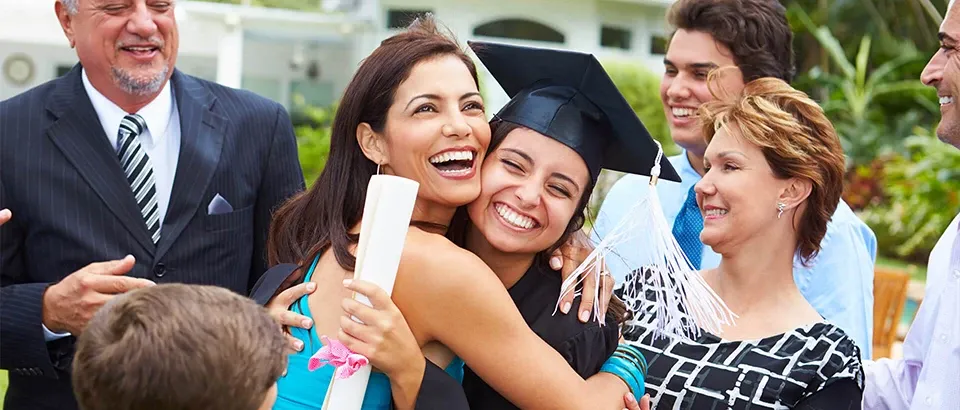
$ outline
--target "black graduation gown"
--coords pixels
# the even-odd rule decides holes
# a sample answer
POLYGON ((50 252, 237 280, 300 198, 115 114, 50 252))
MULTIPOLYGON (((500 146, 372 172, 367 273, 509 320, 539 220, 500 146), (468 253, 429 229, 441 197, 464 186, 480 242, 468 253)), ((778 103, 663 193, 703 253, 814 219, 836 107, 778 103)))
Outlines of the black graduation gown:
MULTIPOLYGON (((442 369, 426 359, 425 370, 415 407, 416 410, 468 410, 469 408, 464 392, 459 382, 442 369)), ((277 292, 282 284, 296 268, 296 264, 279 264, 270 269, 258 280, 249 297, 261 305, 265 305, 277 292)))
MULTIPOLYGON (((619 330, 614 318, 606 315, 604 327, 592 319, 587 323, 580 322, 576 315, 580 300, 579 296, 574 302, 568 314, 554 313, 562 282, 560 275, 538 260, 510 290, 510 294, 526 322, 534 332, 561 354, 578 374, 586 378, 598 373, 602 365, 615 351, 619 340, 619 330)), ((519 409, 481 379, 467 366, 464 376, 463 387, 471 410, 493 409, 519 409)), ((536 374, 542 369, 528 369, 536 374)))

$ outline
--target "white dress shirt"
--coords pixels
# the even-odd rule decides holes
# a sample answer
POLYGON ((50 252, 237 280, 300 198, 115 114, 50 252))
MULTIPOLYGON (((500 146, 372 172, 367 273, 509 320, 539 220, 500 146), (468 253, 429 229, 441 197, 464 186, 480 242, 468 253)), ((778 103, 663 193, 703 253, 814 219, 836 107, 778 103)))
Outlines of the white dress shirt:
MULTIPOLYGON (((146 121, 147 129, 137 137, 149 159, 154 171, 161 237, 163 233, 163 222, 168 208, 179 157, 181 134, 179 115, 170 82, 168 80, 157 97, 137 112, 146 121)), ((91 84, 85 70, 82 70, 82 79, 85 90, 91 102, 110 145, 115 151, 119 151, 119 133, 121 120, 128 114, 116 104, 108 99, 91 84)), ((43 325, 45 340, 49 341, 69 336, 69 333, 56 334, 43 325)))
MULTIPOLYGON (((137 112, 146 121, 147 129, 137 137, 149 158, 154 170, 161 236, 163 223, 169 203, 179 155, 181 135, 179 116, 169 80, 156 98, 137 112)), ((82 76, 85 89, 98 116, 99 120, 112 147, 119 152, 119 135, 120 123, 127 113, 93 87, 84 70, 82 76)))
POLYGON ((881 410, 960 409, 960 231, 960 214, 958 214, 941 237, 929 256, 925 296, 903 344, 903 360, 882 359, 875 362, 864 361, 865 383, 862 408, 881 410))

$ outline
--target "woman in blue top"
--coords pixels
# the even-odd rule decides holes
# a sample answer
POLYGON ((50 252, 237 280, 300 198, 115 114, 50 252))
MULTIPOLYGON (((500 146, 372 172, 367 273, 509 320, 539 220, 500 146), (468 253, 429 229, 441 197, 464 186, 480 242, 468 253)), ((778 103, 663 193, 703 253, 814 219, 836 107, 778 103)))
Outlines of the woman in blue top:
MULTIPOLYGON (((304 342, 304 349, 288 356, 288 371, 277 383, 279 395, 273 410, 292 410, 310 408, 321 408, 328 385, 334 376, 335 369, 331 366, 322 366, 314 370, 309 370, 309 362, 312 355, 324 345, 315 329, 290 328, 292 336, 304 342)), ((369 381, 362 409, 391 409, 392 403, 390 381, 382 372, 372 372, 369 381)), ((459 383, 463 378, 463 363, 456 358, 444 370, 459 383)), ((307 298, 303 296, 290 307, 293 312, 312 318, 307 298)), ((317 257, 307 270, 304 281, 310 283, 320 257, 317 257)))
MULTIPOLYGON (((658 150, 651 141, 636 137, 646 133, 639 121, 630 121, 630 108, 613 85, 602 80, 607 76, 595 61, 582 54, 487 43, 471 43, 481 60, 512 98, 491 122, 492 140, 482 171, 480 197, 455 215, 448 237, 476 254, 493 269, 506 288, 529 327, 559 353, 581 377, 593 376, 616 349, 624 306, 615 298, 603 323, 583 323, 572 317, 553 314, 561 289, 561 277, 546 267, 546 257, 571 234, 582 228, 585 208, 601 168, 638 173, 647 173, 642 160, 644 153, 658 150), (621 108, 628 113, 628 117, 610 120, 612 112, 621 108)), ((468 367, 463 385, 471 409, 514 409, 518 408, 468 367)), ((401 356, 397 347, 369 356, 375 364, 401 356)), ((349 287, 376 298, 379 291, 362 282, 349 287)), ((377 334, 376 329, 347 324, 348 333, 377 334)), ((348 301, 347 314, 354 314, 366 310, 348 301)), ((364 323, 377 323, 379 318, 366 315, 364 323)), ((366 351, 366 343, 361 341, 359 348, 366 351)), ((408 343, 410 351, 416 348, 415 343, 408 343)), ((446 408, 459 408, 448 402, 446 408)))
MULTIPOLYGON (((293 283, 309 280, 317 289, 301 303, 314 321, 313 334, 351 342, 341 328, 353 333, 355 323, 341 318, 344 306, 356 310, 358 303, 350 304, 351 291, 342 282, 352 277, 353 255, 369 178, 378 171, 413 179, 420 183, 413 224, 408 233, 392 296, 423 352, 412 367, 408 360, 378 362, 380 370, 395 377, 370 384, 364 409, 388 408, 385 398, 391 395, 396 408, 411 408, 416 402, 426 359, 444 368, 455 368, 457 356, 504 397, 522 408, 581 409, 620 409, 628 386, 616 376, 603 372, 585 381, 555 349, 530 329, 501 281, 479 257, 458 247, 444 235, 456 209, 475 200, 480 195, 480 167, 490 142, 490 133, 477 85, 476 68, 455 42, 439 34, 430 19, 418 21, 409 30, 388 39, 363 62, 345 92, 333 125, 330 154, 325 170, 310 190, 293 198, 275 212, 268 243, 270 264, 294 263, 302 267, 293 277, 293 283)), ((321 408, 331 373, 307 372, 301 360, 293 359, 280 386, 277 408, 321 408)), ((309 358, 317 347, 314 339, 303 336, 310 345, 294 356, 309 358)), ((654 146, 646 130, 630 135, 636 141, 654 146)), ((647 169, 652 167, 655 153, 634 159, 647 169)), ((668 162, 662 162, 664 178, 677 178, 668 162)), ((590 170, 591 184, 599 169, 585 165, 590 170)), ((584 118, 599 121, 596 109, 584 118)), ((626 113, 643 129, 628 105, 626 113)), ((376 352, 357 352, 376 356, 376 352)))

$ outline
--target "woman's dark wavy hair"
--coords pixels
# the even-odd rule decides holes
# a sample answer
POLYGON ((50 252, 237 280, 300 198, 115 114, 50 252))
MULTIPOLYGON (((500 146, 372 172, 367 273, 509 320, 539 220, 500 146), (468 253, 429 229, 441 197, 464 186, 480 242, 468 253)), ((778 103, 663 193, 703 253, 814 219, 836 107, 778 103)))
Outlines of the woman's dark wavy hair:
MULTIPOLYGON (((565 243, 569 240, 570 236, 583 227, 587 219, 587 207, 596 182, 591 180, 584 191, 576 209, 564 232, 558 240, 548 248, 536 254, 534 263, 548 265, 551 255, 565 243)), ((447 234, 447 238, 462 248, 466 248, 466 236, 472 225, 467 210, 467 206, 461 206, 456 211, 447 234)), ((489 158, 492 154, 512 131, 523 127, 520 125, 495 118, 491 123, 491 141, 485 158, 489 158)), ((607 314, 612 315, 618 325, 626 319, 626 305, 615 296, 611 298, 607 314)))
MULTIPOLYGON (((433 16, 427 14, 416 19, 402 32, 384 40, 361 64, 345 90, 332 125, 330 152, 325 168, 311 188, 288 200, 274 214, 270 227, 267 245, 267 255, 270 266, 282 263, 294 263, 302 266, 327 249, 332 248, 337 261, 343 269, 353 270, 356 260, 349 248, 358 241, 358 236, 348 232, 360 221, 370 178, 375 174, 377 166, 364 155, 356 139, 356 129, 362 123, 368 123, 375 132, 382 132, 397 89, 417 64, 425 60, 445 55, 457 56, 469 70, 479 88, 476 66, 448 30, 441 30, 433 16)), ((286 286, 301 281, 304 272, 301 268, 287 281, 286 286)))

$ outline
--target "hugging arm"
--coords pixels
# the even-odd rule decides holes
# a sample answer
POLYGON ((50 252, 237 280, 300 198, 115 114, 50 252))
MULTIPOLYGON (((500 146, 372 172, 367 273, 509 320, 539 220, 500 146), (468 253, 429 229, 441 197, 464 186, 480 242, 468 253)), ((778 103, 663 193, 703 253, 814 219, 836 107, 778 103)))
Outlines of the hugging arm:
POLYGON ((425 360, 426 364, 426 368, 422 380, 422 384, 418 387, 419 393, 416 399, 414 410, 469 410, 469 405, 464 391, 460 383, 442 369, 428 360, 425 360))
MULTIPOLYGON (((387 333, 379 324, 386 323, 388 328, 395 329, 401 334, 410 332, 401 316, 392 314, 396 308, 382 290, 371 284, 363 286, 361 281, 354 281, 348 287, 368 297, 375 305, 377 318, 386 320, 368 320, 368 326, 358 326, 367 329, 356 333, 355 337, 368 336, 362 341, 339 336, 351 350, 358 350, 358 343, 367 344, 369 349, 370 340, 379 340, 381 345, 391 345, 392 349, 377 349, 365 352, 376 367, 383 368, 386 362, 398 363, 397 350, 408 350, 419 357, 407 360, 404 364, 395 366, 398 370, 382 369, 390 376, 396 410, 410 408, 410 402, 414 401, 413 408, 420 410, 469 410, 466 397, 460 384, 442 369, 422 357, 419 347, 411 334, 412 343, 397 343, 386 337, 387 333)), ((251 294, 251 298, 265 307, 277 323, 283 328, 292 350, 300 351, 304 345, 285 330, 289 327, 309 328, 313 325, 310 319, 289 310, 289 306, 296 300, 316 290, 316 284, 311 282, 297 284, 278 293, 279 289, 290 285, 297 264, 276 265, 263 274, 251 294)), ((360 304, 355 303, 353 309, 360 304)))
MULTIPOLYGON (((597 311, 606 313, 615 285, 613 277, 607 274, 601 277, 598 290, 597 271, 590 269, 582 273, 582 295, 579 308, 575 313, 581 322, 586 323, 591 320, 597 320, 594 314, 594 298, 599 304, 597 311)), ((594 248, 589 237, 581 229, 570 235, 567 241, 551 255, 550 263, 551 269, 559 270, 564 283, 583 262, 587 260, 594 248)), ((559 313, 568 314, 577 293, 572 291, 561 295, 559 313)))
POLYGON ((479 258, 448 243, 434 242, 426 244, 421 238, 406 247, 392 297, 422 342, 436 340, 451 349, 475 372, 509 400, 522 408, 541 409, 622 409, 627 386, 616 376, 603 372, 584 381, 558 353, 532 331, 526 324, 500 280, 479 258))

